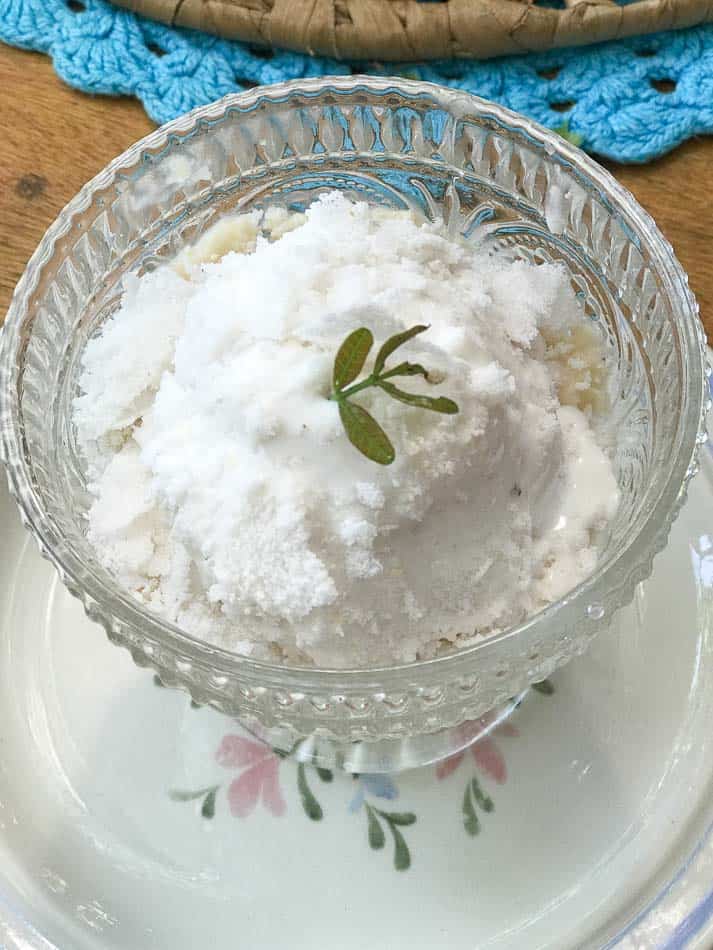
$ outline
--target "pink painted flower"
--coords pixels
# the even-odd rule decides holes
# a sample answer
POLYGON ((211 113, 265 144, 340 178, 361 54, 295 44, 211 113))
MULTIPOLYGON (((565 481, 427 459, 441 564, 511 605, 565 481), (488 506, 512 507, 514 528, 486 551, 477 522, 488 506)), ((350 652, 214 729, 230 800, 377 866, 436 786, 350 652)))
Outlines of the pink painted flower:
POLYGON ((503 784, 507 778, 507 772, 505 760, 493 736, 514 737, 518 735, 517 729, 509 722, 505 722, 490 730, 496 717, 496 712, 490 712, 474 722, 465 723, 459 728, 464 740, 474 740, 467 748, 438 763, 436 767, 436 775, 439 780, 445 779, 457 769, 468 752, 472 755, 477 767, 499 784, 503 784))
POLYGON ((259 799, 275 817, 284 814, 286 806, 279 784, 279 770, 281 759, 267 746, 236 735, 225 735, 216 753, 216 760, 222 767, 243 769, 242 774, 230 783, 227 795, 231 814, 237 817, 245 817, 253 812, 259 799))

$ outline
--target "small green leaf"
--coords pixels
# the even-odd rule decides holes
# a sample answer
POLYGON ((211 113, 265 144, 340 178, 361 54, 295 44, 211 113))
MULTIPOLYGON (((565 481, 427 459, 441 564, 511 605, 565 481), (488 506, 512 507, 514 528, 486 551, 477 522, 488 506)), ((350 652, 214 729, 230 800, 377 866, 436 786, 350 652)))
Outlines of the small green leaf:
POLYGON ((417 335, 427 330, 429 326, 423 325, 417 325, 405 331, 394 335, 385 341, 378 352, 375 362, 373 371, 376 376, 381 372, 388 357, 399 347, 417 335))
POLYGON ((395 826, 391 823, 390 828, 393 836, 395 848, 394 853, 394 866, 396 870, 401 871, 406 870, 410 867, 411 861, 409 849, 403 836, 395 826))
POLYGON ((582 145, 584 138, 581 134, 570 130, 568 122, 565 122, 558 127, 554 129, 555 132, 572 144, 578 147, 582 145))
POLYGON ((306 780, 305 767, 304 763, 299 763, 297 770, 297 779, 298 789, 304 810, 307 816, 314 821, 321 820, 323 816, 323 811, 319 803, 314 796, 306 780))
POLYGON ((404 813, 392 812, 388 813, 377 809, 377 813, 385 819, 391 824, 402 826, 408 826, 414 824, 416 820, 416 814, 408 812, 404 813))
POLYGON ((370 847, 374 850, 378 850, 383 848, 385 843, 385 836, 382 828, 376 816, 370 806, 367 805, 368 829, 368 838, 370 847))
POLYGON ((341 401, 339 405, 340 418, 350 442, 363 454, 371 460, 383 465, 389 465, 394 461, 395 451, 392 444, 384 431, 368 412, 358 405, 347 401, 341 401))
POLYGON ((464 828, 469 835, 474 836, 478 834, 480 830, 480 824, 471 799, 471 788, 469 783, 465 789, 462 807, 464 828))
POLYGON ((213 788, 208 794, 204 800, 201 810, 202 817, 206 819, 212 819, 215 815, 215 809, 217 788, 213 788))
POLYGON ((532 684, 532 689, 544 695, 549 696, 553 695, 555 691, 555 687, 549 679, 546 679, 540 682, 532 684))
POLYGON ((170 800, 178 802, 186 802, 199 799, 211 793, 217 791, 218 786, 211 786, 202 788, 195 790, 189 790, 171 789, 168 793, 170 800))
POLYGON ((391 383, 379 381, 378 385, 392 397, 404 403, 412 406, 446 414, 454 414, 459 412, 459 407, 454 401, 446 397, 432 397, 404 392, 391 383))
POLYGON ((475 802, 486 812, 492 812, 494 809, 494 804, 491 798, 485 793, 483 791, 479 783, 474 776, 471 781, 471 786, 475 802))
POLYGON ((333 384, 336 391, 351 383, 361 371, 374 341, 372 333, 368 328, 362 327, 350 333, 341 345, 335 357, 333 371, 333 384))
POLYGON ((416 816, 412 813, 390 813, 382 811, 366 804, 369 826, 368 825, 369 842, 372 849, 380 849, 384 847, 385 841, 384 831, 378 820, 377 815, 387 822, 394 841, 394 866, 396 870, 405 870, 410 867, 411 861, 409 849, 403 836, 397 826, 407 826, 416 823, 416 816))
POLYGON ((390 378, 394 376, 409 376, 420 375, 427 379, 429 375, 427 370, 422 365, 408 362, 404 362, 391 369, 386 375, 390 378))
POLYGON ((333 772, 329 769, 317 766, 316 770, 319 777, 322 781, 328 783, 333 780, 333 772))

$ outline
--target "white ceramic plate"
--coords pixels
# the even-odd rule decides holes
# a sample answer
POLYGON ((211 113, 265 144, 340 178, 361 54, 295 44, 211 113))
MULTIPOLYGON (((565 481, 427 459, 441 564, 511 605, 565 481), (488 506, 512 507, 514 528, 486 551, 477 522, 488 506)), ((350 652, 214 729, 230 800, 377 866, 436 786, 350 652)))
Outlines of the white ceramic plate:
POLYGON ((39 557, 4 489, 0 493, 0 942, 2 948, 161 948, 289 948, 355 950, 611 947, 676 949, 711 946, 713 926, 713 457, 706 450, 701 473, 652 576, 609 633, 555 677, 553 694, 532 691, 504 724, 493 730, 454 761, 394 777, 333 775, 277 757, 212 710, 192 708, 185 695, 156 686, 151 673, 134 667, 127 654, 110 645, 39 557))

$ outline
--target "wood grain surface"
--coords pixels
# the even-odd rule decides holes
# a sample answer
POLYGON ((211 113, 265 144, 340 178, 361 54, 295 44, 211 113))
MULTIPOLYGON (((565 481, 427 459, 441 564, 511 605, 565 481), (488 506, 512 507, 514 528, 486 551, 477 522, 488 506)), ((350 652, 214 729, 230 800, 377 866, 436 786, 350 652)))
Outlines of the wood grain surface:
MULTIPOLYGON (((72 90, 55 77, 50 61, 43 55, 21 51, 0 45, 0 115, 3 119, 0 140, 0 315, 5 315, 16 282, 43 233, 67 201, 112 158, 154 127, 137 100, 93 97, 72 90)), ((710 340, 713 336, 713 137, 690 141, 669 155, 647 166, 620 166, 609 163, 608 167, 652 214, 688 272, 692 289, 698 298, 710 340)))

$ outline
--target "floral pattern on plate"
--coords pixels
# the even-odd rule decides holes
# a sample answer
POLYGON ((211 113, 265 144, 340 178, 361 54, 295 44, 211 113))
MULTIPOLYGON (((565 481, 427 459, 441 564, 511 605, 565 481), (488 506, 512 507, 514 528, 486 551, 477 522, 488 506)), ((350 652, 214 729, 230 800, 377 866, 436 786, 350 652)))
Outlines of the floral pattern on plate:
MULTIPOLYGON (((334 772, 310 762, 298 761, 237 731, 223 735, 215 754, 215 761, 220 767, 238 773, 227 783, 210 784, 194 789, 170 789, 168 795, 175 802, 200 802, 200 814, 203 819, 215 818, 219 793, 224 789, 228 809, 232 817, 246 819, 260 806, 276 818, 289 812, 281 781, 292 781, 292 775, 285 774, 286 766, 294 775, 299 799, 305 816, 312 821, 321 821, 326 814, 320 799, 320 786, 334 782, 334 772)), ((437 781, 445 781, 455 774, 467 773, 461 808, 464 831, 472 838, 480 833, 482 816, 494 812, 495 803, 480 782, 488 780, 500 785, 507 781, 506 759, 499 742, 500 738, 515 739, 519 733, 510 721, 499 722, 494 711, 480 718, 473 733, 473 723, 463 724, 464 739, 474 740, 465 749, 435 764, 432 774, 437 781)), ((393 866, 399 872, 411 867, 411 853, 404 829, 416 824, 417 816, 413 811, 388 809, 376 803, 396 801, 400 795, 397 775, 384 774, 352 773, 351 795, 346 807, 350 814, 364 814, 367 840, 372 850, 379 851, 385 849, 388 832, 393 844, 393 866)), ((555 692, 552 683, 547 679, 532 688, 541 695, 550 696, 555 692)), ((298 753, 299 742, 291 752, 298 753)))

